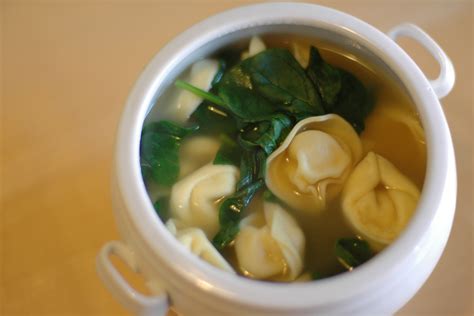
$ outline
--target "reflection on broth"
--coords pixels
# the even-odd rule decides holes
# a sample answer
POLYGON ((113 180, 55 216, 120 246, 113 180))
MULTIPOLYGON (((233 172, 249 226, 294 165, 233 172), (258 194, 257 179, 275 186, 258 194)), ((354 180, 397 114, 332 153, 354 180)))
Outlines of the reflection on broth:
POLYGON ((198 62, 157 100, 158 109, 151 110, 142 134, 141 159, 143 177, 157 213, 177 239, 191 252, 218 268, 252 278, 271 281, 311 281, 351 270, 368 260, 392 242, 403 230, 415 209, 424 180, 426 165, 426 149, 423 129, 411 100, 393 80, 369 63, 332 45, 311 39, 268 35, 261 38, 254 37, 249 44, 226 48, 207 60, 198 62))

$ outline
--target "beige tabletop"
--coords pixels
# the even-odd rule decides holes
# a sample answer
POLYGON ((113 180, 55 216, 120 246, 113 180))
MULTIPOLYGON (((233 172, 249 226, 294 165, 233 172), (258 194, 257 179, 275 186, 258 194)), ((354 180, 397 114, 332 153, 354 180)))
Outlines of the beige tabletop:
MULTIPOLYGON (((129 90, 146 63, 166 42, 196 22, 214 13, 253 1, 183 0, 172 1, 90 0, 13 0, 1 2, 1 51, 2 196, 0 224, 0 315, 123 315, 128 314, 111 296, 98 279, 95 270, 95 256, 102 245, 107 241, 119 238, 114 223, 109 192, 114 135, 122 108, 129 90)), ((472 131, 473 121, 473 1, 383 1, 367 0, 362 1, 323 1, 319 2, 359 17, 384 31, 402 22, 411 21, 425 29, 447 52, 456 67, 456 87, 442 102, 453 135, 458 169, 458 201, 453 230, 444 254, 430 278, 417 295, 400 311, 400 315, 473 315, 473 189, 472 131)), ((436 64, 422 49, 408 41, 401 41, 428 76, 436 76, 436 64)))

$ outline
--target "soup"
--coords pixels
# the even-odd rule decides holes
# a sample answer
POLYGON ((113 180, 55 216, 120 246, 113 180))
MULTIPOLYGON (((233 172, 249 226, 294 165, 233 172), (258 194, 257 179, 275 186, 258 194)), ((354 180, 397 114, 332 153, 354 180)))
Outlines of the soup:
POLYGON ((309 39, 284 36, 267 36, 263 38, 253 37, 248 45, 236 44, 192 65, 160 98, 148 116, 142 132, 141 149, 142 174, 150 197, 158 214, 172 234, 189 250, 211 264, 228 272, 266 281, 309 281, 327 277, 356 268, 387 247, 403 230, 415 209, 423 183, 426 161, 424 133, 413 105, 402 89, 384 73, 360 58, 342 52, 336 47, 309 39))

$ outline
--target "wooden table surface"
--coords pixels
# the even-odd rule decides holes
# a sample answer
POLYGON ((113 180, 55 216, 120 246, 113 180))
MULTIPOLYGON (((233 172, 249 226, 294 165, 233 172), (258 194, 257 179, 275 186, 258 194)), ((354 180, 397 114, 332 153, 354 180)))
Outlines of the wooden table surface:
MULTIPOLYGON (((149 59, 169 40, 193 24, 214 13, 253 1, 222 1, 214 0, 160 1, 13 0, 1 2, 1 97, 2 153, 0 238, 0 315, 127 315, 126 311, 115 301, 99 281, 95 271, 95 257, 100 247, 107 241, 119 238, 114 224, 109 190, 115 130, 129 89, 149 59)), ((452 233, 445 252, 431 277, 416 296, 400 311, 400 315, 473 315, 473 208, 472 197, 473 161, 472 156, 473 96, 473 1, 366 1, 322 1, 318 2, 355 15, 385 31, 402 22, 411 21, 425 29, 445 50, 455 64, 457 80, 454 90, 442 102, 453 134, 458 170, 458 205, 452 233)), ((408 41, 401 42, 428 75, 436 76, 436 65, 421 48, 408 41)))

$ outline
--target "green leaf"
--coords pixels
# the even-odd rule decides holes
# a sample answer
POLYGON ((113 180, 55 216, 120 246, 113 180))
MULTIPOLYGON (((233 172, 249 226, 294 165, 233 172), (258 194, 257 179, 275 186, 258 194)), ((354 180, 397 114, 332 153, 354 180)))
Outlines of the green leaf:
POLYGON ((259 146, 264 150, 267 155, 270 155, 280 144, 291 130, 293 123, 291 119, 287 116, 282 114, 276 114, 268 121, 263 121, 248 125, 244 131, 240 135, 240 141, 242 145, 246 147, 259 146))
POLYGON ((212 241, 212 245, 213 244, 215 248, 219 250, 224 248, 232 242, 235 238, 239 232, 240 228, 238 222, 229 222, 228 224, 222 225, 219 231, 214 237, 212 241))
POLYGON ((325 113, 318 94, 314 86, 303 69, 290 52, 287 49, 276 48, 272 49, 268 49, 242 62, 242 67, 250 76, 254 89, 270 101, 279 105, 284 109, 297 117, 315 115, 321 115, 325 113))
POLYGON ((231 243, 235 238, 239 230, 239 225, 242 212, 248 205, 258 190, 264 186, 264 182, 262 178, 254 182, 239 190, 230 197, 224 200, 219 209, 219 215, 220 229, 214 238, 212 242, 217 249, 222 249, 231 243))
POLYGON ((331 111, 337 100, 337 97, 341 89, 341 71, 327 63, 323 60, 317 48, 311 45, 310 52, 309 63, 307 67, 306 72, 317 88, 321 97, 324 102, 326 111, 331 111))
POLYGON ((217 153, 213 162, 214 165, 232 165, 239 166, 240 162, 241 150, 237 143, 229 137, 224 134, 220 136, 221 140, 221 145, 217 153))
POLYGON ((337 103, 336 103, 332 112, 341 116, 352 125, 357 132, 360 133, 365 129, 365 119, 372 110, 374 105, 374 103, 369 96, 368 92, 360 81, 356 77, 349 73, 341 70, 342 86, 337 103))
POLYGON ((193 126, 188 128, 182 127, 170 121, 160 121, 148 125, 143 128, 140 147, 142 172, 146 177, 148 173, 157 184, 169 187, 176 182, 179 174, 179 149, 182 139, 197 130, 199 126, 193 126))
POLYGON ((310 49, 310 61, 306 70, 308 76, 316 87, 322 98, 324 107, 326 112, 338 114, 351 124, 358 133, 362 132, 365 127, 364 120, 373 109, 374 103, 364 85, 353 75, 345 70, 334 67, 324 61, 316 48, 312 46, 310 49))
POLYGON ((255 150, 242 149, 242 152, 240 168, 240 178, 237 184, 237 191, 251 184, 259 179, 263 179, 265 170, 266 160, 267 156, 263 151, 259 149, 255 150))
POLYGON ((366 241, 356 238, 342 238, 336 241, 335 249, 335 253, 339 261, 346 269, 351 270, 356 267, 371 259, 374 255, 366 241))
POLYGON ((237 191, 232 195, 223 201, 219 208, 219 216, 220 230, 213 239, 213 243, 218 249, 222 249, 233 241, 239 230, 239 225, 242 213, 249 204, 259 189, 264 188, 264 180, 263 180, 265 168, 266 156, 262 149, 255 150, 243 150, 241 160, 240 175, 240 179, 237 185, 237 191))
POLYGON ((222 99, 215 95, 211 93, 201 89, 186 82, 178 79, 175 83, 175 86, 182 89, 186 90, 200 97, 201 98, 217 105, 224 106, 226 105, 222 99))
POLYGON ((242 121, 252 122, 265 119, 276 111, 276 107, 268 100, 256 91, 253 86, 249 75, 243 71, 241 64, 238 64, 225 73, 222 79, 216 87, 216 91, 225 104, 225 108, 242 121))
POLYGON ((155 203, 153 205, 156 212, 162 221, 165 222, 170 218, 169 213, 169 197, 162 197, 155 201, 155 203))
POLYGON ((200 127, 200 132, 212 134, 218 133, 222 133, 232 135, 237 132, 237 125, 235 120, 228 112, 217 106, 212 104, 207 101, 203 101, 198 107, 191 115, 191 120, 197 123, 200 127))
POLYGON ((183 127, 171 121, 164 120, 150 123, 143 127, 142 132, 142 136, 149 132, 169 135, 178 138, 183 138, 193 133, 199 129, 199 125, 194 125, 187 127, 183 127))

